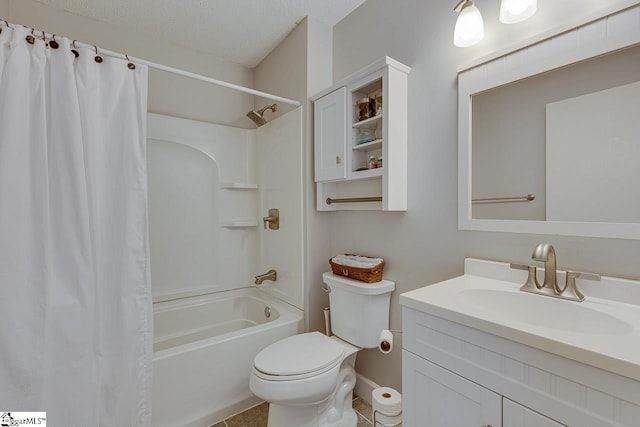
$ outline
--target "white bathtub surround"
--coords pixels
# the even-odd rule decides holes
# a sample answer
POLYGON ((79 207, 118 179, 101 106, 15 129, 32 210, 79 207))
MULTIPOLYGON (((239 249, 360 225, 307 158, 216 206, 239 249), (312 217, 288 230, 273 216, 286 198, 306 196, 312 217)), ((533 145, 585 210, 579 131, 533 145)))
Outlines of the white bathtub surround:
POLYGON ((150 245, 153 259, 153 290, 154 302, 246 287, 253 284, 255 276, 274 268, 278 273, 278 281, 263 283, 262 288, 273 295, 299 308, 303 308, 302 191, 302 112, 299 108, 273 120, 260 128, 249 130, 153 114, 148 115, 150 245), (262 219, 270 208, 279 208, 281 217, 280 230, 263 230, 262 219))
POLYGON ((304 310, 304 281, 303 277, 304 265, 303 212, 302 137, 302 109, 298 108, 250 132, 255 145, 256 154, 255 167, 260 188, 258 213, 259 225, 257 229, 259 234, 259 267, 253 275, 261 274, 273 269, 277 271, 277 281, 264 281, 260 288, 282 300, 304 310), (263 228, 262 219, 272 207, 280 210, 280 227, 278 231, 263 228))
POLYGON ((188 427, 208 426, 254 405, 261 401, 249 391, 248 383, 254 357, 261 349, 274 342, 302 331, 303 319, 301 311, 255 288, 247 288, 202 296, 154 304, 155 338, 153 396, 154 402, 153 427, 173 427, 178 425, 188 427), (268 307, 270 315, 267 319, 264 311, 268 307))
POLYGON ((151 298, 147 228, 147 198, 145 152, 147 68, 128 69, 126 61, 106 57, 100 64, 91 50, 82 48, 75 64, 68 39, 57 37, 58 49, 47 47, 41 39, 29 44, 30 29, 15 26, 0 33, 0 205, 3 209, 0 224, 0 299, 2 356, 0 360, 0 402, 6 411, 46 411, 50 425, 115 426, 151 426, 151 298))
POLYGON ((152 271, 154 302, 246 287, 252 283, 253 270, 257 269, 258 244, 257 225, 257 201, 259 188, 254 170, 255 151, 251 136, 251 131, 155 114, 148 114, 148 143, 150 245, 153 262, 152 271), (223 222, 242 221, 255 224, 247 227, 222 227, 223 222))

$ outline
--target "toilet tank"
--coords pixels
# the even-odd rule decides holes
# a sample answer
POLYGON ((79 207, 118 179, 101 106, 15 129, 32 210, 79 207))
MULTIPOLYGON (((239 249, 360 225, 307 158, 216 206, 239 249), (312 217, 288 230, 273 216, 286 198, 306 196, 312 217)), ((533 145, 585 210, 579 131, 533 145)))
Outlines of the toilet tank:
POLYGON ((364 348, 377 348, 381 330, 389 328, 390 295, 396 287, 394 282, 386 280, 374 283, 367 283, 346 278, 326 271, 323 275, 323 281, 330 290, 329 295, 330 302, 331 328, 336 336, 356 346, 364 348))

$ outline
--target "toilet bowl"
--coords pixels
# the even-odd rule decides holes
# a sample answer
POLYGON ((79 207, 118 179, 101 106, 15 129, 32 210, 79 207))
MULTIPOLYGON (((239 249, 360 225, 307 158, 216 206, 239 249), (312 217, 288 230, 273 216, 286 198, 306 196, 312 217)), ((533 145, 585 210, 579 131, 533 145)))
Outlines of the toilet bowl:
POLYGON ((332 309, 332 324, 336 323, 336 336, 329 337, 318 332, 310 332, 286 338, 266 347, 255 357, 250 379, 250 389, 256 396, 270 403, 268 427, 356 427, 357 416, 351 407, 352 393, 356 380, 355 363, 357 352, 362 348, 375 348, 380 330, 388 328, 389 298, 396 284, 385 280, 371 285, 326 273, 322 277, 330 290, 330 305, 332 309), (339 308, 337 312, 333 312, 333 305, 339 308), (349 313, 341 313, 345 308, 349 313))
POLYGON ((351 399, 351 392, 355 383, 354 363, 358 348, 335 337, 328 337, 318 332, 312 332, 286 338, 263 349, 256 358, 250 380, 250 388, 255 395, 270 403, 269 416, 269 426, 285 427, 290 426, 342 426, 357 425, 348 422, 356 413, 349 414, 350 405, 345 409, 345 399, 351 399))

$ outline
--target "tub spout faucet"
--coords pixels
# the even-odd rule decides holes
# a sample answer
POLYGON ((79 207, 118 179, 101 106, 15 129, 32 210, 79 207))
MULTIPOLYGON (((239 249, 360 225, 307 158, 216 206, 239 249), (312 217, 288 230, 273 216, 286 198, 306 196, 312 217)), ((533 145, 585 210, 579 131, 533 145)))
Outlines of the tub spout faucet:
POLYGON ((257 285, 261 285, 265 280, 277 281, 277 274, 276 270, 271 269, 273 270, 270 270, 266 273, 256 276, 255 275, 255 279, 254 283, 257 285))
POLYGON ((557 296, 562 293, 563 289, 559 287, 557 280, 557 272, 556 255, 554 247, 550 244, 546 243, 541 243, 536 246, 532 255, 532 259, 544 262, 544 280, 542 286, 538 289, 543 293, 557 296))

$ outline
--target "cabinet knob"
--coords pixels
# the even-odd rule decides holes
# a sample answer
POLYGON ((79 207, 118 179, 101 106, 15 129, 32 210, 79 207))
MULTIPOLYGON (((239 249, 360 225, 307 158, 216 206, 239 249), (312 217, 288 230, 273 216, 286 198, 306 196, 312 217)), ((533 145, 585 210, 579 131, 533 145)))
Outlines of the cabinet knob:
POLYGON ((341 158, 340 156, 336 156, 336 164, 341 164, 341 158))

